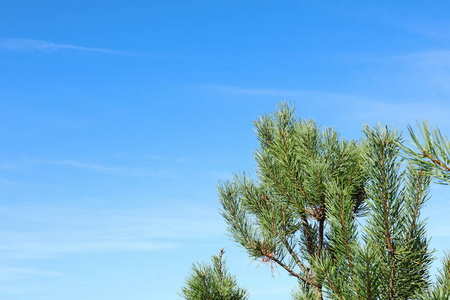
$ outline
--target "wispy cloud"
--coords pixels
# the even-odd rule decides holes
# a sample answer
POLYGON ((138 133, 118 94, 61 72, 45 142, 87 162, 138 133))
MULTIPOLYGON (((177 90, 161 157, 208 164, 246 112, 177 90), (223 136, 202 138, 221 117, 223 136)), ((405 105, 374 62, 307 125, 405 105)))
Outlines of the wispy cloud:
POLYGON ((8 180, 9 179, 0 178, 0 185, 11 185, 16 183, 16 181, 8 180))
POLYGON ((178 163, 204 163, 219 164, 224 163, 224 161, 219 159, 209 158, 201 157, 203 158, 193 157, 179 157, 174 160, 178 163))
POLYGON ((400 66, 402 71, 401 75, 407 80, 415 86, 423 87, 425 89, 431 92, 443 93, 446 99, 450 94, 450 87, 448 83, 450 79, 450 50, 444 49, 439 50, 433 50, 399 56, 398 59, 402 64, 400 66))
POLYGON ((63 273, 55 271, 50 271, 41 269, 25 267, 10 267, 0 266, 0 281, 9 280, 19 280, 26 277, 64 277, 67 276, 63 273))
POLYGON ((162 155, 152 154, 148 154, 150 155, 145 155, 144 157, 149 159, 152 160, 162 160, 166 159, 166 157, 162 155))
MULTIPOLYGON (((443 105, 442 101, 429 99, 426 105, 421 101, 390 101, 387 98, 382 101, 354 95, 331 92, 327 91, 305 90, 296 90, 269 88, 251 88, 214 84, 203 84, 190 87, 193 89, 213 91, 219 93, 225 93, 237 95, 245 97, 266 97, 275 98, 279 100, 294 100, 298 106, 304 107, 309 107, 309 111, 324 107, 334 112, 335 117, 345 120, 346 124, 350 119, 360 123, 376 124, 382 122, 397 126, 404 126, 409 123, 415 123, 415 120, 428 119, 432 122, 437 119, 441 128, 450 127, 450 121, 447 117, 450 113, 450 107, 447 105, 443 105)), ((433 62, 440 61, 431 55, 428 59, 433 62)), ((428 57, 424 54, 421 59, 428 57)), ((449 54, 449 65, 450 63, 450 52, 449 54)))
POLYGON ((250 88, 233 86, 217 84, 202 84, 193 86, 189 88, 197 90, 209 90, 221 92, 230 93, 246 96, 274 97, 287 99, 292 98, 319 96, 326 99, 341 100, 345 99, 348 100, 360 100, 360 98, 344 94, 335 93, 322 91, 308 90, 294 90, 288 89, 266 88, 250 88))
POLYGON ((156 169, 151 167, 136 167, 112 166, 94 163, 87 163, 74 160, 66 159, 68 160, 43 160, 31 162, 34 164, 43 164, 58 165, 68 167, 83 169, 100 173, 112 175, 127 176, 148 176, 162 178, 178 179, 176 172, 170 169, 160 168, 156 169))
POLYGON ((117 174, 135 176, 141 176, 150 174, 151 170, 147 168, 142 168, 120 167, 108 166, 100 164, 92 163, 86 163, 74 160, 44 160, 40 161, 35 161, 34 164, 49 164, 65 166, 71 167, 91 170, 97 172, 111 174, 117 174))
MULTIPOLYGON (((12 299, 7 296, 13 296, 14 294, 15 300, 16 296, 15 295, 24 295, 22 294, 34 295, 31 297, 35 298, 37 294, 42 294, 47 295, 49 292, 54 293, 62 293, 66 294, 70 292, 70 289, 65 288, 60 286, 57 286, 49 284, 35 284, 33 283, 29 284, 25 284, 22 282, 12 285, 8 284, 9 285, 0 285, 0 295, 8 297, 7 299, 12 299)), ((40 298, 43 299, 48 299, 46 298, 40 298)))
POLYGON ((69 254, 148 251, 157 251, 181 247, 185 240, 196 239, 206 239, 216 236, 221 236, 224 231, 223 225, 216 212, 192 211, 185 215, 172 212, 170 216, 156 210, 122 211, 100 211, 73 209, 39 208, 33 207, 1 207, 0 212, 0 226, 5 229, 0 231, 0 253, 3 258, 45 258, 69 254))
MULTIPOLYGON (((177 175, 172 170, 162 169, 157 169, 150 167, 113 166, 103 164, 86 162, 70 159, 53 160, 51 159, 30 159, 14 162, 7 162, 0 166, 0 170, 16 170, 23 167, 36 165, 51 165, 71 168, 82 169, 99 173, 111 175, 128 176, 148 176, 170 178, 177 178, 177 175)), ((4 182, 0 179, 0 183, 12 183, 13 182, 4 180, 4 182)))
POLYGON ((379 3, 379 2, 370 3, 368 2, 361 2, 356 5, 348 6, 331 6, 325 1, 315 1, 313 5, 318 6, 322 12, 327 12, 340 17, 352 19, 357 22, 366 23, 373 23, 392 29, 405 31, 419 35, 434 38, 446 38, 450 37, 449 23, 447 19, 436 17, 432 19, 427 18, 425 14, 421 13, 423 10, 418 10, 419 14, 414 14, 414 10, 407 13, 403 10, 397 10, 395 3, 393 6, 379 3))
POLYGON ((68 50, 77 51, 92 52, 108 54, 117 55, 130 55, 124 52, 109 49, 80 46, 68 44, 61 44, 38 40, 29 39, 8 38, 0 40, 0 49, 12 51, 36 51, 47 52, 68 50))
POLYGON ((174 243, 152 242, 115 241, 111 241, 97 240, 99 241, 75 242, 59 242, 55 243, 38 241, 15 243, 0 246, 0 251, 5 257, 24 258, 42 258, 68 254, 91 253, 125 252, 128 251, 152 251, 172 249, 180 247, 180 244, 174 243))
POLYGON ((415 62, 417 64, 423 64, 428 66, 431 65, 443 65, 450 66, 450 50, 430 50, 432 51, 427 51, 415 53, 406 54, 398 57, 399 59, 409 61, 415 62))

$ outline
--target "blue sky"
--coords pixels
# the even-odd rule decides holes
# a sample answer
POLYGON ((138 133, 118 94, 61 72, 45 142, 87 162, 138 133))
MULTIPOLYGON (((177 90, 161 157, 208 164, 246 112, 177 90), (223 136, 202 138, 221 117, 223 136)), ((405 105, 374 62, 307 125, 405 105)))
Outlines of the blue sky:
MULTIPOLYGON (((257 146, 252 123, 260 114, 272 112, 281 100, 295 101, 298 116, 314 119, 324 126, 334 126, 347 138, 360 138, 363 124, 374 125, 381 122, 403 129, 424 117, 450 135, 450 22, 448 18, 450 3, 446 1, 389 1, 246 1, 35 1, 5 0, 0 2, 0 154, 0 298, 5 300, 40 299, 134 299, 180 299, 177 295, 193 261, 205 261, 225 246, 230 270, 256 299, 288 299, 295 281, 281 270, 272 279, 270 267, 253 262, 225 235, 226 227, 218 212, 217 183, 240 171, 255 172, 252 152, 257 146)), ((429 234, 439 257, 450 245, 450 212, 445 187, 434 187, 431 200, 423 213, 429 219, 429 234)))

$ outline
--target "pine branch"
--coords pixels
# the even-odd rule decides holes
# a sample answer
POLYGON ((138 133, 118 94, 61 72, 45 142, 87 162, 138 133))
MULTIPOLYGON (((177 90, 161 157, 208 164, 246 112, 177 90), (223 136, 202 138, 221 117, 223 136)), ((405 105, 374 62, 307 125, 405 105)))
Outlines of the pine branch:
POLYGON ((428 121, 424 120, 422 126, 418 125, 423 142, 419 141, 418 137, 414 132, 411 126, 408 124, 408 130, 412 139, 413 140, 409 142, 418 150, 416 151, 404 145, 400 145, 405 152, 406 157, 416 164, 424 167, 428 165, 428 174, 438 180, 438 183, 443 184, 450 184, 450 143, 447 137, 442 135, 440 131, 437 127, 434 129, 428 125, 428 121))

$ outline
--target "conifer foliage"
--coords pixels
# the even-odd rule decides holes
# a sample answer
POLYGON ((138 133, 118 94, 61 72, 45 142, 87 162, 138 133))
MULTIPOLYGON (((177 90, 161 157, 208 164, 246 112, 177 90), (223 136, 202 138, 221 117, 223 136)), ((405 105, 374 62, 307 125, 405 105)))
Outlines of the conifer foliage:
POLYGON ((424 121, 422 127, 418 126, 423 140, 422 143, 414 132, 411 126, 407 126, 412 139, 412 144, 416 147, 418 151, 416 151, 404 145, 401 146, 405 151, 409 159, 417 165, 428 167, 429 174, 435 178, 437 182, 446 185, 450 184, 450 143, 447 137, 442 135, 442 134, 438 128, 433 128, 429 126, 427 121, 424 121))
POLYGON ((256 132, 260 146, 255 155, 257 166, 257 181, 252 179, 244 173, 233 180, 219 184, 221 212, 227 223, 231 238, 244 248, 251 258, 279 266, 298 279, 299 285, 292 295, 294 299, 417 299, 429 290, 429 270, 432 260, 426 233, 426 224, 420 217, 420 210, 428 199, 430 180, 429 166, 411 163, 402 167, 401 147, 403 140, 399 132, 380 125, 374 128, 365 127, 363 141, 341 139, 335 129, 327 128, 322 131, 315 122, 295 119, 294 109, 282 102, 278 111, 271 115, 264 115, 255 122, 256 132))
MULTIPOLYGON (((230 237, 246 251, 251 259, 270 264, 272 273, 276 265, 298 280, 298 287, 291 293, 294 300, 392 300, 396 299, 450 300, 450 256, 446 256, 435 284, 431 285, 429 271, 433 258, 426 232, 426 224, 421 215, 421 209, 429 199, 430 185, 433 178, 444 184, 450 184, 450 144, 437 129, 431 135, 426 122, 421 130, 424 141, 423 145, 410 129, 413 142, 420 152, 406 148, 400 132, 381 125, 373 128, 365 126, 363 140, 358 141, 342 139, 333 128, 321 129, 314 121, 296 119, 293 108, 283 102, 274 114, 261 116, 255 123, 259 147, 254 153, 257 166, 257 180, 243 173, 232 180, 220 183, 218 187, 221 213, 227 224, 230 237)), ((198 265, 187 282, 189 287, 183 289, 184 299, 246 299, 246 292, 237 288, 243 298, 212 298, 213 290, 218 291, 221 256, 213 258, 213 269, 198 265)), ((238 286, 233 278, 227 286, 238 286)))
MULTIPOLYGON (((406 158, 418 166, 426 169, 428 175, 432 176, 439 183, 445 185, 450 185, 450 143, 447 137, 443 135, 437 127, 433 129, 427 121, 423 121, 423 126, 419 126, 419 130, 421 134, 421 140, 414 132, 411 126, 408 127, 412 140, 411 142, 417 150, 413 150, 405 145, 401 145, 406 154, 406 158)), ((439 300, 450 299, 450 253, 447 253, 442 260, 442 267, 434 284, 426 293, 422 295, 421 300, 429 300, 434 299, 439 300)))
POLYGON ((297 120, 294 116, 294 109, 282 102, 278 111, 272 115, 260 117, 255 123, 260 149, 255 152, 258 180, 254 180, 245 174, 235 177, 234 181, 221 183, 218 187, 223 216, 226 220, 231 237, 246 250, 253 259, 278 265, 301 282, 307 295, 314 294, 317 299, 322 299, 322 288, 323 280, 312 267, 313 258, 322 257, 331 257, 332 251, 336 257, 346 252, 346 248, 330 248, 336 246, 335 235, 336 231, 341 230, 339 218, 330 223, 328 210, 330 205, 336 206, 336 210, 341 209, 338 205, 345 205, 347 231, 344 243, 350 245, 356 241, 355 222, 356 218, 363 215, 366 208, 364 186, 367 177, 363 163, 361 146, 355 141, 342 139, 334 129, 328 128, 323 130, 313 121, 297 120), (339 203, 336 197, 345 196, 346 203, 339 203))
POLYGON ((191 274, 186 280, 186 285, 182 289, 180 296, 187 300, 244 300, 248 299, 248 294, 246 290, 238 286, 235 277, 228 273, 225 260, 223 258, 224 250, 221 248, 219 256, 213 256, 211 265, 201 264, 193 265, 191 274))
POLYGON ((351 202, 349 194, 345 192, 332 191, 327 198, 327 213, 331 231, 329 252, 312 258, 312 267, 323 286, 327 298, 344 300, 349 299, 417 299, 428 287, 429 270, 432 260, 427 240, 425 223, 420 218, 420 210, 428 198, 430 179, 420 167, 410 165, 403 169, 401 167, 400 146, 402 140, 398 132, 380 126, 373 129, 366 127, 364 131, 366 138, 363 153, 367 178, 365 185, 367 196, 366 202, 368 206, 364 227, 359 225, 348 207, 351 202))

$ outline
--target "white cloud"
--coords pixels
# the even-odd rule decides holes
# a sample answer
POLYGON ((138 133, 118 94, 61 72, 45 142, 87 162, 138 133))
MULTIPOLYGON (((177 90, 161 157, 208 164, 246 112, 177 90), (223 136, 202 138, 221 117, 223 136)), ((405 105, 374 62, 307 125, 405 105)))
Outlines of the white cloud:
MULTIPOLYGON (((0 285, 0 293, 3 297, 3 295, 7 295, 11 296, 12 295, 28 294, 34 296, 38 294, 45 294, 49 292, 55 293, 62 293, 66 294, 71 291, 67 289, 59 286, 46 285, 38 284, 28 284, 24 287, 24 283, 19 283, 14 285, 0 285)), ((44 298, 39 298, 42 299, 44 298)))
POLYGON ((348 18, 361 23, 374 23, 379 25, 397 30, 405 31, 419 35, 434 38, 446 39, 450 36, 449 23, 446 18, 440 19, 437 16, 429 20, 420 8, 417 15, 412 11, 405 11, 401 5, 399 10, 395 4, 392 6, 386 3, 377 2, 371 3, 365 1, 355 2, 354 5, 336 6, 331 6, 321 1, 315 1, 314 5, 318 6, 321 10, 341 17, 348 18))
POLYGON ((0 207, 0 214, 0 243, 0 255, 4 258, 45 258, 69 254, 142 251, 158 251, 180 247, 185 241, 195 239, 206 239, 217 236, 222 236, 224 231, 223 224, 216 212, 183 210, 183 214, 174 210, 169 214, 154 209, 134 211, 118 211, 104 210, 98 211, 82 209, 62 209, 35 207, 0 207))
POLYGON ((16 183, 16 181, 8 180, 9 179, 0 178, 0 185, 11 185, 16 183))
POLYGON ((148 158, 152 160, 164 160, 166 157, 162 155, 152 154, 148 154, 150 155, 145 155, 145 158, 148 158))
POLYGON ((40 51, 47 52, 54 51, 69 50, 89 52, 93 52, 117 55, 126 55, 126 53, 119 51, 108 49, 79 46, 68 44, 59 44, 45 41, 29 39, 9 38, 0 40, 0 49, 12 51, 40 51))
MULTIPOLYGON (((354 95, 330 92, 326 91, 304 90, 291 90, 271 88, 250 88, 231 86, 216 84, 204 84, 191 87, 194 89, 213 91, 219 93, 227 93, 241 96, 256 97, 277 97, 280 101, 284 99, 296 101, 297 107, 304 107, 309 106, 310 110, 322 107, 334 112, 335 117, 342 120, 346 123, 350 120, 356 121, 361 124, 366 123, 374 125, 380 122, 397 126, 404 126, 409 123, 414 125, 416 120, 429 119, 432 124, 437 123, 442 130, 450 126, 450 119, 447 117, 450 113, 450 106, 438 100, 434 101, 428 101, 427 103, 416 101, 399 101, 393 102, 388 100, 380 101, 354 95)), ((448 59, 450 65, 450 51, 448 59)))
POLYGON ((417 61, 415 62, 418 63, 428 65, 445 65, 449 66, 450 64, 450 51, 448 50, 436 50, 432 51, 428 51, 416 53, 409 54, 397 57, 400 59, 417 61))
POLYGON ((0 266, 0 281, 11 280, 19 280, 26 277, 65 277, 66 275, 60 272, 46 270, 33 268, 23 267, 10 267, 0 266))
POLYGON ((51 292, 55 293, 62 292, 67 292, 67 290, 61 286, 49 285, 39 283, 39 281, 44 282, 53 282, 60 279, 68 277, 68 274, 51 270, 28 267, 18 267, 0 266, 0 293, 2 296, 9 295, 27 294, 46 293, 51 292))
MULTIPOLYGON (((25 167, 34 166, 38 167, 48 165, 58 166, 62 168, 67 168, 80 169, 97 173, 112 175, 138 177, 146 176, 161 179, 161 178, 177 180, 181 178, 177 171, 169 167, 168 164, 158 164, 158 162, 163 161, 171 163, 198 163, 223 164, 224 161, 212 158, 193 158, 181 157, 168 159, 168 157, 152 155, 150 156, 144 156, 152 162, 144 162, 149 166, 136 167, 130 166, 110 165, 92 162, 86 162, 74 159, 28 159, 11 162, 0 163, 0 170, 10 171, 11 170, 17 170, 25 167)), ((0 177, 0 184, 14 184, 16 182, 0 177)))
MULTIPOLYGON (((167 169, 160 168, 156 169, 151 167, 133 167, 115 166, 86 162, 70 159, 63 159, 59 160, 49 159, 30 159, 26 160, 13 162, 7 162, 0 166, 0 170, 16 170, 22 167, 34 165, 53 165, 57 166, 81 169, 95 172, 105 174, 125 176, 151 176, 155 177, 176 179, 177 175, 174 171, 167 169)), ((3 182, 0 177, 0 184, 13 183, 12 181, 7 181, 5 178, 3 182)))
MULTIPOLYGON (((398 65, 398 75, 402 80, 402 84, 411 86, 412 90, 417 90, 419 88, 428 93, 431 94, 441 93, 443 99, 447 100, 450 93, 450 87, 448 83, 450 79, 450 50, 444 49, 440 49, 402 55, 395 57, 395 60, 398 65)), ((430 99, 423 99, 426 101, 430 99)))
POLYGON ((0 253, 7 257, 18 258, 46 258, 61 255, 70 254, 93 253, 118 252, 139 251, 156 251, 176 248, 180 247, 180 244, 174 243, 150 242, 140 242, 125 240, 112 241, 98 240, 90 240, 85 242, 69 241, 57 241, 55 242, 43 240, 41 241, 11 242, 6 245, 0 245, 0 253))
POLYGON ((275 97, 282 99, 313 97, 317 97, 319 96, 325 99, 331 99, 335 101, 344 100, 351 100, 355 101, 361 99, 359 98, 348 95, 336 93, 320 91, 310 90, 293 90, 287 89, 265 88, 249 88, 225 85, 215 84, 200 84, 202 85, 191 86, 192 89, 205 90, 209 90, 226 93, 230 93, 245 96, 275 97))
POLYGON ((145 168, 140 168, 120 167, 106 166, 106 165, 91 163, 86 163, 74 160, 43 160, 39 161, 35 161, 34 163, 39 164, 49 164, 65 166, 86 169, 102 173, 113 174, 117 174, 133 176, 142 176, 150 174, 152 170, 145 168))

